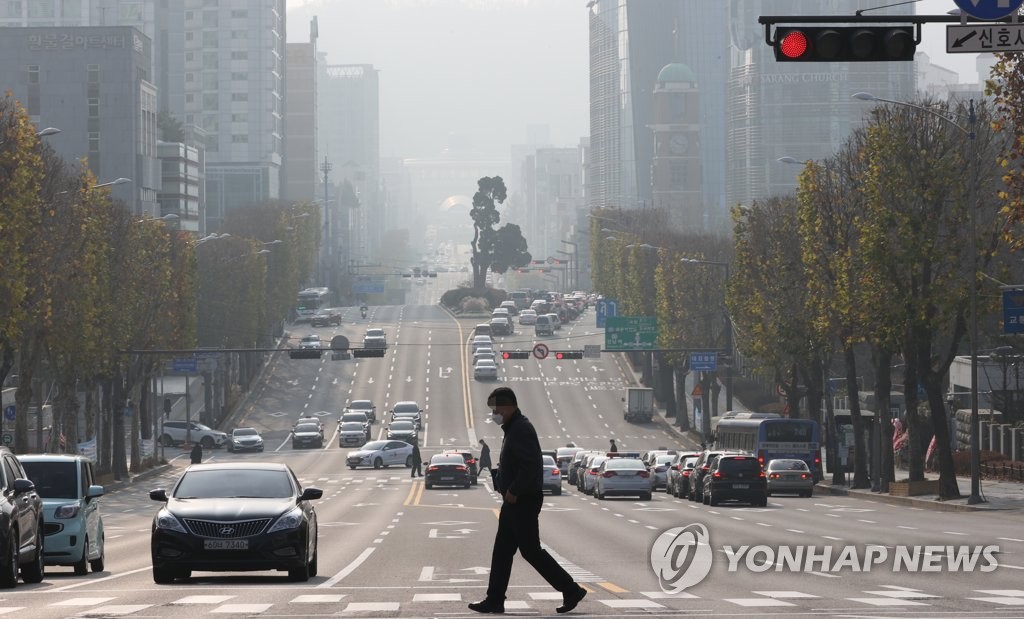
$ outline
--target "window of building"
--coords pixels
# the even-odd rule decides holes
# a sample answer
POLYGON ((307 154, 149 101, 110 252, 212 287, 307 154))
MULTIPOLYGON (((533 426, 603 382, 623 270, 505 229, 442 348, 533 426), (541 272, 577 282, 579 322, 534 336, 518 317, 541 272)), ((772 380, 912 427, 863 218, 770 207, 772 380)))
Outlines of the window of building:
POLYGON ((202 15, 202 24, 204 28, 214 28, 218 27, 219 23, 218 14, 216 10, 211 10, 207 11, 204 11, 202 15))
POLYGON ((232 51, 231 56, 232 60, 248 60, 248 55, 247 51, 232 51))
POLYGON ((185 14, 185 20, 186 22, 190 22, 194 20, 194 12, 192 11, 186 11, 185 14))
POLYGON ((40 80, 39 75, 39 65, 28 65, 27 69, 28 77, 28 84, 38 84, 40 80))
POLYGON ((232 72, 231 77, 232 81, 248 81, 248 72, 232 72))
POLYGON ((237 102, 241 102, 248 101, 248 93, 232 93, 232 101, 237 102))
POLYGON ((218 46, 218 31, 203 31, 203 46, 206 48, 212 48, 218 46))
POLYGON ((231 33, 231 39, 247 39, 248 31, 246 30, 232 30, 231 33))
POLYGON ((247 122, 247 113, 232 113, 232 122, 243 123, 247 122))
POLYGON ((207 93, 203 95, 203 110, 219 110, 219 98, 217 93, 207 93))
POLYGON ((194 122, 194 114, 189 113, 185 115, 185 119, 187 124, 193 124, 194 122))
POLYGON ((195 56, 194 52, 186 52, 185 57, 186 62, 190 62, 194 61, 195 56))
POLYGON ((219 152, 219 136, 213 135, 215 136, 208 136, 206 139, 206 150, 210 152, 219 152))
POLYGON ((13 18, 19 18, 23 17, 22 12, 22 4, 21 0, 8 0, 5 4, 5 12, 4 17, 13 18))
POLYGON ((87 67, 87 79, 88 83, 93 84, 98 84, 100 80, 99 71, 99 65, 95 64, 88 64, 87 67))
POLYGON ((231 15, 232 18, 248 18, 248 10, 232 10, 231 15))
POLYGON ((232 137, 232 143, 248 143, 248 134, 233 134, 232 137))
POLYGON ((676 189, 684 188, 686 175, 685 174, 685 166, 681 164, 676 164, 671 166, 671 186, 676 189))
POLYGON ((55 3, 54 0, 28 0, 28 18, 51 18, 55 17, 54 7, 55 3))
POLYGON ((61 12, 63 18, 80 18, 82 15, 81 4, 81 0, 63 0, 61 12))
POLYGON ((99 117, 99 98, 87 98, 88 112, 88 117, 90 118, 99 117))
POLYGON ((100 132, 88 132, 88 148, 90 153, 94 153, 100 150, 100 132))
POLYGON ((203 52, 203 69, 216 69, 219 67, 218 52, 203 52))
POLYGON ((185 80, 188 84, 188 82, 193 82, 194 80, 194 73, 189 72, 185 74, 185 80))
POLYGON ((204 90, 216 90, 219 86, 218 76, 216 72, 204 72, 202 75, 202 86, 204 90))
POLYGON ((188 41, 193 41, 194 39, 194 33, 191 31, 189 31, 185 33, 185 40, 188 41))
POLYGON ((186 103, 193 103, 194 101, 194 95, 190 93, 185 95, 185 99, 186 103))

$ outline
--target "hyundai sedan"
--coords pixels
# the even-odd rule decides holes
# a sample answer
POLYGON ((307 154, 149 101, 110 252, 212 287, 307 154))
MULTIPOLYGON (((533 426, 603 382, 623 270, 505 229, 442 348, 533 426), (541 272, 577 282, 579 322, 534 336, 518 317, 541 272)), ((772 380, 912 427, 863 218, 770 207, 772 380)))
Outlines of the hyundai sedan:
POLYGON ((398 466, 403 465, 408 468, 412 468, 412 445, 403 441, 395 440, 378 440, 367 443, 359 450, 348 454, 346 462, 351 470, 361 466, 370 467, 378 469, 394 465, 398 466))
POLYGON ((320 428, 317 424, 309 423, 300 423, 295 426, 292 432, 292 448, 295 449, 303 447, 312 447, 319 448, 323 447, 324 437, 320 428))
POLYGON ((339 425, 339 447, 362 447, 367 441, 367 436, 365 428, 363 424, 357 421, 351 422, 344 422, 339 425))
POLYGON ((414 422, 405 420, 398 420, 392 422, 389 426, 387 432, 387 438, 391 440, 399 440, 404 441, 410 444, 416 444, 418 437, 418 432, 414 422))
POLYGON ((813 494, 814 482, 813 475, 805 462, 798 459, 778 459, 770 461, 765 471, 767 479, 767 492, 768 496, 779 493, 793 493, 810 498, 813 494))
POLYGON ((427 466, 424 478, 424 489, 430 489, 436 485, 468 487, 472 484, 468 467, 462 455, 457 453, 443 453, 434 455, 427 466))
POLYGON ((151 551, 153 580, 159 584, 170 584, 177 578, 189 578, 194 571, 253 571, 270 570, 287 571, 290 581, 304 582, 317 573, 317 516, 310 501, 321 498, 322 490, 311 487, 303 489, 291 469, 283 463, 224 463, 191 465, 181 476, 169 494, 163 489, 151 490, 150 499, 164 503, 152 522, 151 551))
POLYGON ((259 452, 264 451, 264 443, 262 437, 256 429, 248 427, 246 428, 235 428, 232 433, 227 445, 230 452, 254 451, 259 452))
POLYGON ((477 380, 491 379, 493 380, 498 378, 498 370, 495 362, 491 359, 484 358, 476 361, 474 367, 474 379, 477 380))

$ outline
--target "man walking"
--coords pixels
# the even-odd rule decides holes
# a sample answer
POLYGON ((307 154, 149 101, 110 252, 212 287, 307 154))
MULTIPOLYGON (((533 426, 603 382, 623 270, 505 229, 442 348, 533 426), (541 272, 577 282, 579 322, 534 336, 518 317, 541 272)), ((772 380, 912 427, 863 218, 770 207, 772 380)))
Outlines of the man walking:
POLYGON ((613 453, 617 453, 618 451, 616 443, 614 439, 610 439, 610 443, 609 452, 613 453))
POLYGON ((479 440, 480 447, 479 468, 479 472, 481 473, 486 469, 493 479, 492 467, 492 463, 490 455, 490 449, 484 439, 479 440))
POLYGON ((504 613, 504 603, 514 557, 517 550, 549 584, 563 594, 563 604, 555 610, 559 613, 566 613, 574 609, 587 593, 540 545, 539 532, 539 515, 543 502, 543 461, 539 442, 535 429, 518 408, 515 394, 509 387, 499 387, 490 394, 487 403, 492 412, 492 421, 501 426, 505 435, 499 457, 499 466, 495 489, 504 499, 500 512, 498 526, 493 549, 487 594, 485 600, 468 604, 471 610, 481 613, 504 613))
POLYGON ((415 478, 417 476, 421 477, 423 476, 421 468, 422 460, 421 454, 418 445, 415 441, 412 446, 413 448, 411 456, 412 458, 411 477, 415 478))

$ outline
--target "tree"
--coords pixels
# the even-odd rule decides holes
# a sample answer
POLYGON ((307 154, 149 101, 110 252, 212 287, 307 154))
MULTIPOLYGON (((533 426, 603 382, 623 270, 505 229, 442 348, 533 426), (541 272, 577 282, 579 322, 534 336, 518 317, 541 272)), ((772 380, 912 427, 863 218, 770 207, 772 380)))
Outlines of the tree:
POLYGON ((486 285, 486 275, 489 270, 499 274, 504 273, 510 268, 522 267, 530 264, 532 257, 527 250, 527 243, 518 225, 508 224, 496 230, 493 228, 501 221, 496 205, 504 202, 507 196, 507 192, 503 179, 499 176, 478 179, 478 189, 473 198, 473 206, 470 213, 474 226, 474 235, 471 245, 473 252, 471 259, 474 289, 482 290, 486 285))

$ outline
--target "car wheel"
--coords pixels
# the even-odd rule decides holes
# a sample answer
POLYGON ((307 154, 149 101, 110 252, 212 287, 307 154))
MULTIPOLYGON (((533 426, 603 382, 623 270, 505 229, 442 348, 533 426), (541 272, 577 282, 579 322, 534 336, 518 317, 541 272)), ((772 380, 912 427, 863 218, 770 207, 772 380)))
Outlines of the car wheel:
POLYGON ((104 558, 105 552, 104 543, 101 535, 100 554, 98 558, 90 561, 90 567, 93 573, 103 572, 105 565, 104 558))
POLYGON ((309 576, 314 577, 318 574, 318 553, 315 547, 314 549, 313 557, 309 564, 309 576))
POLYGON ((424 483, 424 488, 426 489, 430 489, 432 488, 432 484, 425 482, 424 483))
POLYGON ((168 568, 153 566, 152 571, 153 579, 156 584, 172 584, 177 574, 175 570, 168 568))
POLYGON ((383 468, 383 463, 382 458, 378 457, 374 460, 373 465, 374 469, 379 469, 383 468))
POLYGON ((709 505, 709 497, 706 493, 701 495, 701 503, 705 505, 709 505))
POLYGON ((471 486, 471 482, 467 481, 464 486, 465 489, 469 489, 471 486))
POLYGON ((560 487, 556 489, 555 489, 552 494, 555 496, 560 496, 562 493, 562 491, 560 487))
POLYGON ((42 521, 37 524, 36 545, 36 552, 35 557, 32 562, 21 568, 21 576, 24 582, 34 584, 43 581, 45 568, 44 561, 44 534, 43 536, 44 525, 42 521))
POLYGON ((813 488, 811 489, 809 489, 806 494, 806 497, 811 498, 813 495, 813 488))
POLYGON ((648 493, 641 495, 640 500, 643 501, 651 501, 652 499, 652 493, 648 492, 648 493))
POLYGON ((0 574, 0 588, 13 588, 17 585, 19 567, 18 544, 10 542, 18 538, 17 530, 10 530, 8 537, 9 542, 6 555, 4 558, 3 570, 0 574))
POLYGON ((88 556, 89 540, 87 536, 83 543, 83 547, 81 559, 73 564, 74 571, 75 575, 86 575, 88 572, 88 556))
POLYGON ((349 465, 349 467, 351 470, 355 470, 357 467, 354 465, 349 465))
POLYGON ((208 436, 201 438, 200 443, 203 448, 209 450, 214 448, 214 442, 212 438, 208 436))
POLYGON ((172 438, 169 434, 164 434, 161 438, 161 442, 163 446, 168 447, 174 447, 174 442, 172 438))
POLYGON ((302 566, 294 568, 288 569, 288 579, 292 582, 304 582, 308 581, 311 575, 310 572, 310 565, 307 561, 302 566))
POLYGON ((711 506, 717 506, 719 503, 718 499, 714 496, 713 492, 707 494, 707 504, 711 506))

